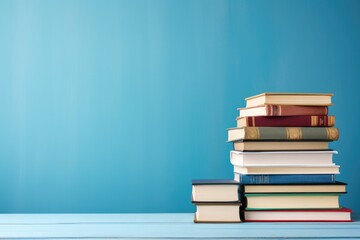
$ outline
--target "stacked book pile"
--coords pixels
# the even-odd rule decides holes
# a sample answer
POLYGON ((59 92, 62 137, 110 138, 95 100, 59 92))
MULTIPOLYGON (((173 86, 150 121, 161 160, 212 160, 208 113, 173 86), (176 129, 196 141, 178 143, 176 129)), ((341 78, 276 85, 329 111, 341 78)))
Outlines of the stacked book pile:
POLYGON ((328 115, 328 107, 332 105, 331 99, 332 94, 269 93, 264 93, 246 99, 246 108, 240 109, 240 114, 237 120, 237 127, 228 129, 228 141, 233 143, 234 150, 230 152, 230 160, 234 170, 234 179, 228 180, 193 180, 192 187, 192 202, 196 205, 195 222, 270 222, 313 221, 337 221, 342 222, 351 221, 351 210, 340 206, 339 195, 346 193, 346 184, 335 180, 335 176, 340 173, 339 168, 333 161, 333 155, 338 153, 329 148, 329 143, 338 140, 339 134, 338 130, 334 125, 336 117, 328 115))
POLYGON ((346 193, 346 184, 335 180, 335 175, 339 173, 339 166, 333 163, 333 155, 338 153, 329 148, 329 142, 338 140, 339 134, 338 129, 334 127, 335 117, 328 115, 328 106, 332 105, 331 98, 332 94, 310 94, 264 93, 246 99, 246 108, 240 109, 240 115, 237 119, 237 128, 228 129, 228 140, 234 144, 234 150, 230 154, 230 160, 234 168, 234 179, 239 182, 240 201, 242 202, 242 213, 245 221, 351 221, 349 209, 340 207, 339 196, 346 193))
POLYGON ((241 204, 240 201, 239 182, 232 180, 193 180, 192 185, 192 202, 196 204, 197 210, 195 214, 194 222, 241 222, 240 213, 240 208, 241 204))

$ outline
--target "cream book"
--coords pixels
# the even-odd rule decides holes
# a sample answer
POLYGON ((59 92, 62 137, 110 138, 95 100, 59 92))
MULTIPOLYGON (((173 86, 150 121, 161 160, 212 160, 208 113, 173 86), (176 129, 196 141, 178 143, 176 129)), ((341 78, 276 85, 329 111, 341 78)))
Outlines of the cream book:
POLYGON ((329 149, 329 142, 321 141, 236 141, 238 142, 233 142, 234 148, 234 150, 241 151, 274 151, 299 150, 325 150, 329 149))
POLYGON ((337 209, 305 209, 297 210, 299 209, 283 210, 248 210, 244 211, 244 217, 246 222, 351 222, 351 210, 347 208, 341 208, 337 209))
POLYGON ((240 213, 240 209, 241 203, 229 203, 227 204, 223 203, 219 204, 213 203, 198 203, 197 205, 196 203, 197 212, 196 210, 194 222, 197 223, 237 223, 241 222, 240 213))
POLYGON ((204 180, 192 180, 192 199, 193 203, 202 202, 239 202, 240 200, 238 192, 239 188, 239 184, 237 181, 231 180, 209 179, 204 180))
POLYGON ((246 200, 246 209, 335 209, 340 207, 339 202, 339 193, 311 193, 299 194, 295 193, 285 194, 272 194, 245 194, 246 200))
POLYGON ((256 95, 245 99, 246 101, 246 108, 259 106, 266 105, 288 105, 311 106, 328 106, 332 105, 331 98, 334 94, 326 93, 261 93, 263 94, 256 95))

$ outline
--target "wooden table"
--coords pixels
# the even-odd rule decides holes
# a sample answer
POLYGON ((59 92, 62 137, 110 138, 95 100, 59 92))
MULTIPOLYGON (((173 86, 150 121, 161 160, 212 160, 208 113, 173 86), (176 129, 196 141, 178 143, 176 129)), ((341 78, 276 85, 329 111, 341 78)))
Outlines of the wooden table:
POLYGON ((193 218, 193 214, 185 214, 0 214, 0 238, 16 238, 20 239, 27 238, 55 238, 59 239, 66 238, 93 238, 146 239, 255 239, 259 238, 268 239, 277 239, 281 238, 294 239, 312 239, 317 238, 324 239, 328 238, 335 239, 360 239, 360 220, 348 223, 251 223, 229 224, 195 224, 192 222, 193 218))

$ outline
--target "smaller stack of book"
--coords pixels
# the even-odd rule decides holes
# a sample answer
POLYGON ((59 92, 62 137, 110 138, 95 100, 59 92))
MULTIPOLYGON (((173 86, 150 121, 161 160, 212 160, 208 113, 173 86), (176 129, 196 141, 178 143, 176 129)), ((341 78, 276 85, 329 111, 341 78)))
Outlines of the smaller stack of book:
POLYGON ((192 180, 192 201, 196 206, 197 209, 195 215, 194 222, 198 223, 202 223, 231 222, 241 222, 240 214, 240 210, 241 202, 240 204, 239 186, 238 182, 233 180, 192 180))
POLYGON ((339 135, 338 129, 334 127, 335 117, 328 115, 328 106, 332 105, 331 100, 332 94, 269 93, 264 93, 246 99, 246 108, 240 109, 240 115, 237 119, 237 128, 228 129, 228 141, 234 142, 234 150, 230 154, 230 160, 234 167, 234 179, 238 181, 241 186, 242 201, 244 209, 243 213, 246 221, 351 221, 349 208, 341 208, 339 202, 339 195, 346 193, 346 183, 335 182, 335 174, 339 174, 339 166, 333 163, 333 155, 338 153, 328 148, 328 143, 338 139, 339 135))

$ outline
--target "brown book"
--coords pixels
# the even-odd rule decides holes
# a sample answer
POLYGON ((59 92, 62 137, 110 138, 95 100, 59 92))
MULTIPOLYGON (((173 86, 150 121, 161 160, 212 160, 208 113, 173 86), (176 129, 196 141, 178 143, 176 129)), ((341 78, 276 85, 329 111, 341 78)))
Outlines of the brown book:
POLYGON ((245 99, 246 101, 246 107, 252 107, 266 105, 288 105, 311 106, 328 106, 332 105, 331 98, 334 94, 312 93, 263 93, 258 95, 250 97, 245 99))
POLYGON ((320 127, 327 127, 334 126, 335 120, 335 116, 293 116, 273 117, 269 117, 258 116, 254 117, 247 117, 237 118, 237 127, 320 127))
POLYGON ((240 109, 240 113, 239 117, 256 116, 289 116, 308 115, 313 116, 328 115, 328 107, 326 106, 304 106, 284 105, 266 105, 264 106, 248 108, 238 108, 239 111, 240 109))

